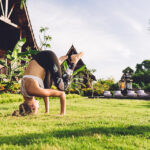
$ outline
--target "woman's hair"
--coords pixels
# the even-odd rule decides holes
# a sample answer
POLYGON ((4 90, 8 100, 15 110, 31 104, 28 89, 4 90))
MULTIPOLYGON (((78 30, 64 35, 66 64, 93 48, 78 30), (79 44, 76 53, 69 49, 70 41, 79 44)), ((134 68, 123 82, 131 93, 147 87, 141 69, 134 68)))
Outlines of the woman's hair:
POLYGON ((27 115, 32 113, 34 111, 25 103, 23 103, 19 105, 19 114, 23 116, 27 115))
POLYGON ((34 113, 33 112, 32 108, 31 108, 25 103, 23 103, 19 105, 19 110, 15 110, 12 114, 12 116, 21 116, 19 115, 24 116, 34 113))

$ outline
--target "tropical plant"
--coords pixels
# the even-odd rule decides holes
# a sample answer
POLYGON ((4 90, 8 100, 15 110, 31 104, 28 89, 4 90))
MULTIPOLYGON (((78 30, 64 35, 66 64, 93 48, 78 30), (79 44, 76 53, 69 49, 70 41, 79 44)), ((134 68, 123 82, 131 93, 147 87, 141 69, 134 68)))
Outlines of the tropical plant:
MULTIPOLYGON (((80 85, 84 86, 83 82, 83 78, 79 78, 81 77, 76 75, 79 74, 79 73, 84 71, 86 66, 84 65, 82 66, 73 72, 71 80, 69 84, 67 92, 70 93, 72 91, 74 92, 72 93, 77 92, 79 95, 81 91, 79 87, 80 86, 82 86, 80 85)), ((64 61, 62 65, 62 73, 64 73, 68 67, 67 61, 64 61)))
POLYGON ((73 72, 73 73, 71 81, 69 85, 69 89, 73 89, 75 93, 80 94, 81 94, 82 90, 82 87, 85 87, 85 84, 83 82, 83 77, 82 79, 81 75, 85 69, 87 67, 84 65, 82 66, 73 72))
POLYGON ((19 77, 20 77, 20 74, 21 76, 23 72, 22 63, 21 65, 21 60, 24 60, 28 58, 23 59, 23 57, 21 57, 17 54, 21 53, 22 46, 25 44, 26 40, 24 37, 23 39, 19 40, 15 46, 13 50, 14 51, 7 51, 6 55, 5 53, 6 60, 0 60, 0 64, 7 68, 8 72, 9 73, 4 75, 0 75, 4 77, 2 78, 6 78, 8 81, 9 82, 10 82, 15 79, 19 77))
POLYGON ((28 63, 30 60, 31 55, 37 54, 39 52, 37 51, 28 49, 26 52, 21 52, 22 46, 25 44, 26 40, 24 37, 23 39, 19 40, 12 51, 9 50, 5 55, 5 60, 0 60, 0 64, 7 68, 7 74, 0 74, 1 89, 0 91, 10 92, 14 92, 18 91, 20 87, 18 83, 17 83, 20 78, 22 78, 22 76, 24 73, 25 68, 27 67, 28 63))
POLYGON ((93 73, 96 72, 96 69, 89 69, 85 68, 84 73, 86 76, 85 77, 87 81, 87 83, 85 83, 86 87, 89 88, 93 88, 93 81, 95 80, 96 82, 96 79, 94 75, 93 77, 93 73))
POLYGON ((50 42, 52 39, 52 37, 47 34, 47 31, 50 29, 47 27, 41 27, 40 30, 39 41, 40 39, 40 47, 41 51, 42 49, 46 50, 46 49, 51 47, 50 42))

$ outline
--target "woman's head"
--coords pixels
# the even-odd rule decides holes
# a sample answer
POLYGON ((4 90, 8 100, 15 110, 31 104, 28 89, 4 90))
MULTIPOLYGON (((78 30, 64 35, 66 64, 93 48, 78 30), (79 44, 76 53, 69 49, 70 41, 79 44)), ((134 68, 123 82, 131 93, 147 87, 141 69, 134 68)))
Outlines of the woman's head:
POLYGON ((39 107, 39 101, 35 100, 31 101, 33 102, 27 103, 25 102, 19 105, 19 111, 14 111, 12 115, 15 116, 21 115, 22 116, 33 114, 37 114, 39 107))

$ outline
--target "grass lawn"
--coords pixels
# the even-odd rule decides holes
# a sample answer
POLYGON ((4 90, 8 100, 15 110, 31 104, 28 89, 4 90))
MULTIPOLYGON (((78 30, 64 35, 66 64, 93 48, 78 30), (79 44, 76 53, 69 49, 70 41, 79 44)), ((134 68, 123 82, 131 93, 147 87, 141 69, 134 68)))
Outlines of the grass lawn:
MULTIPOLYGON (((142 150, 146 150, 150 149, 150 101, 136 100, 124 100, 102 99, 74 98, 76 99, 67 99, 67 112, 66 116, 62 117, 54 116, 54 114, 58 114, 60 109, 59 101, 58 99, 50 100, 50 114, 44 114, 44 104, 42 100, 40 100, 40 108, 39 112, 37 116, 14 117, 10 116, 14 109, 17 109, 20 102, 0 103, 0 150, 10 149, 11 150, 15 149, 26 150, 73 150, 71 149, 78 150, 110 149, 119 150, 142 150)), ((18 98, 16 94, 15 99, 18 98)), ((19 95, 18 99, 20 99, 19 95)))

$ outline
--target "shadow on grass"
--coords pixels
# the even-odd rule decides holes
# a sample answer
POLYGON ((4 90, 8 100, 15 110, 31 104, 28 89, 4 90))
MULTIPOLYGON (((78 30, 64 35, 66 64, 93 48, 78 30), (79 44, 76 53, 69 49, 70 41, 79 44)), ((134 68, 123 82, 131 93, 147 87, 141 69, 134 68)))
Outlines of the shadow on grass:
MULTIPOLYGON (((0 145, 4 144, 11 145, 21 145, 25 146, 26 145, 30 145, 34 143, 38 143, 37 144, 41 142, 44 143, 49 143, 50 139, 53 138, 61 139, 62 138, 72 138, 73 136, 76 137, 92 136, 95 134, 99 134, 107 136, 112 135, 120 137, 119 136, 133 135, 131 136, 141 135, 141 137, 145 135, 143 134, 150 132, 150 127, 148 126, 129 126, 125 128, 123 127, 104 127, 90 128, 82 129, 64 130, 59 130, 51 132, 42 133, 38 134, 39 133, 31 134, 20 135, 12 136, 0 136, 0 145)), ((150 135, 145 138, 150 139, 150 135)))
POLYGON ((0 110, 8 110, 8 107, 1 107, 0 110))
POLYGON ((142 108, 147 107, 145 108, 150 108, 150 102, 149 104, 141 105, 137 106, 137 108, 142 108))

